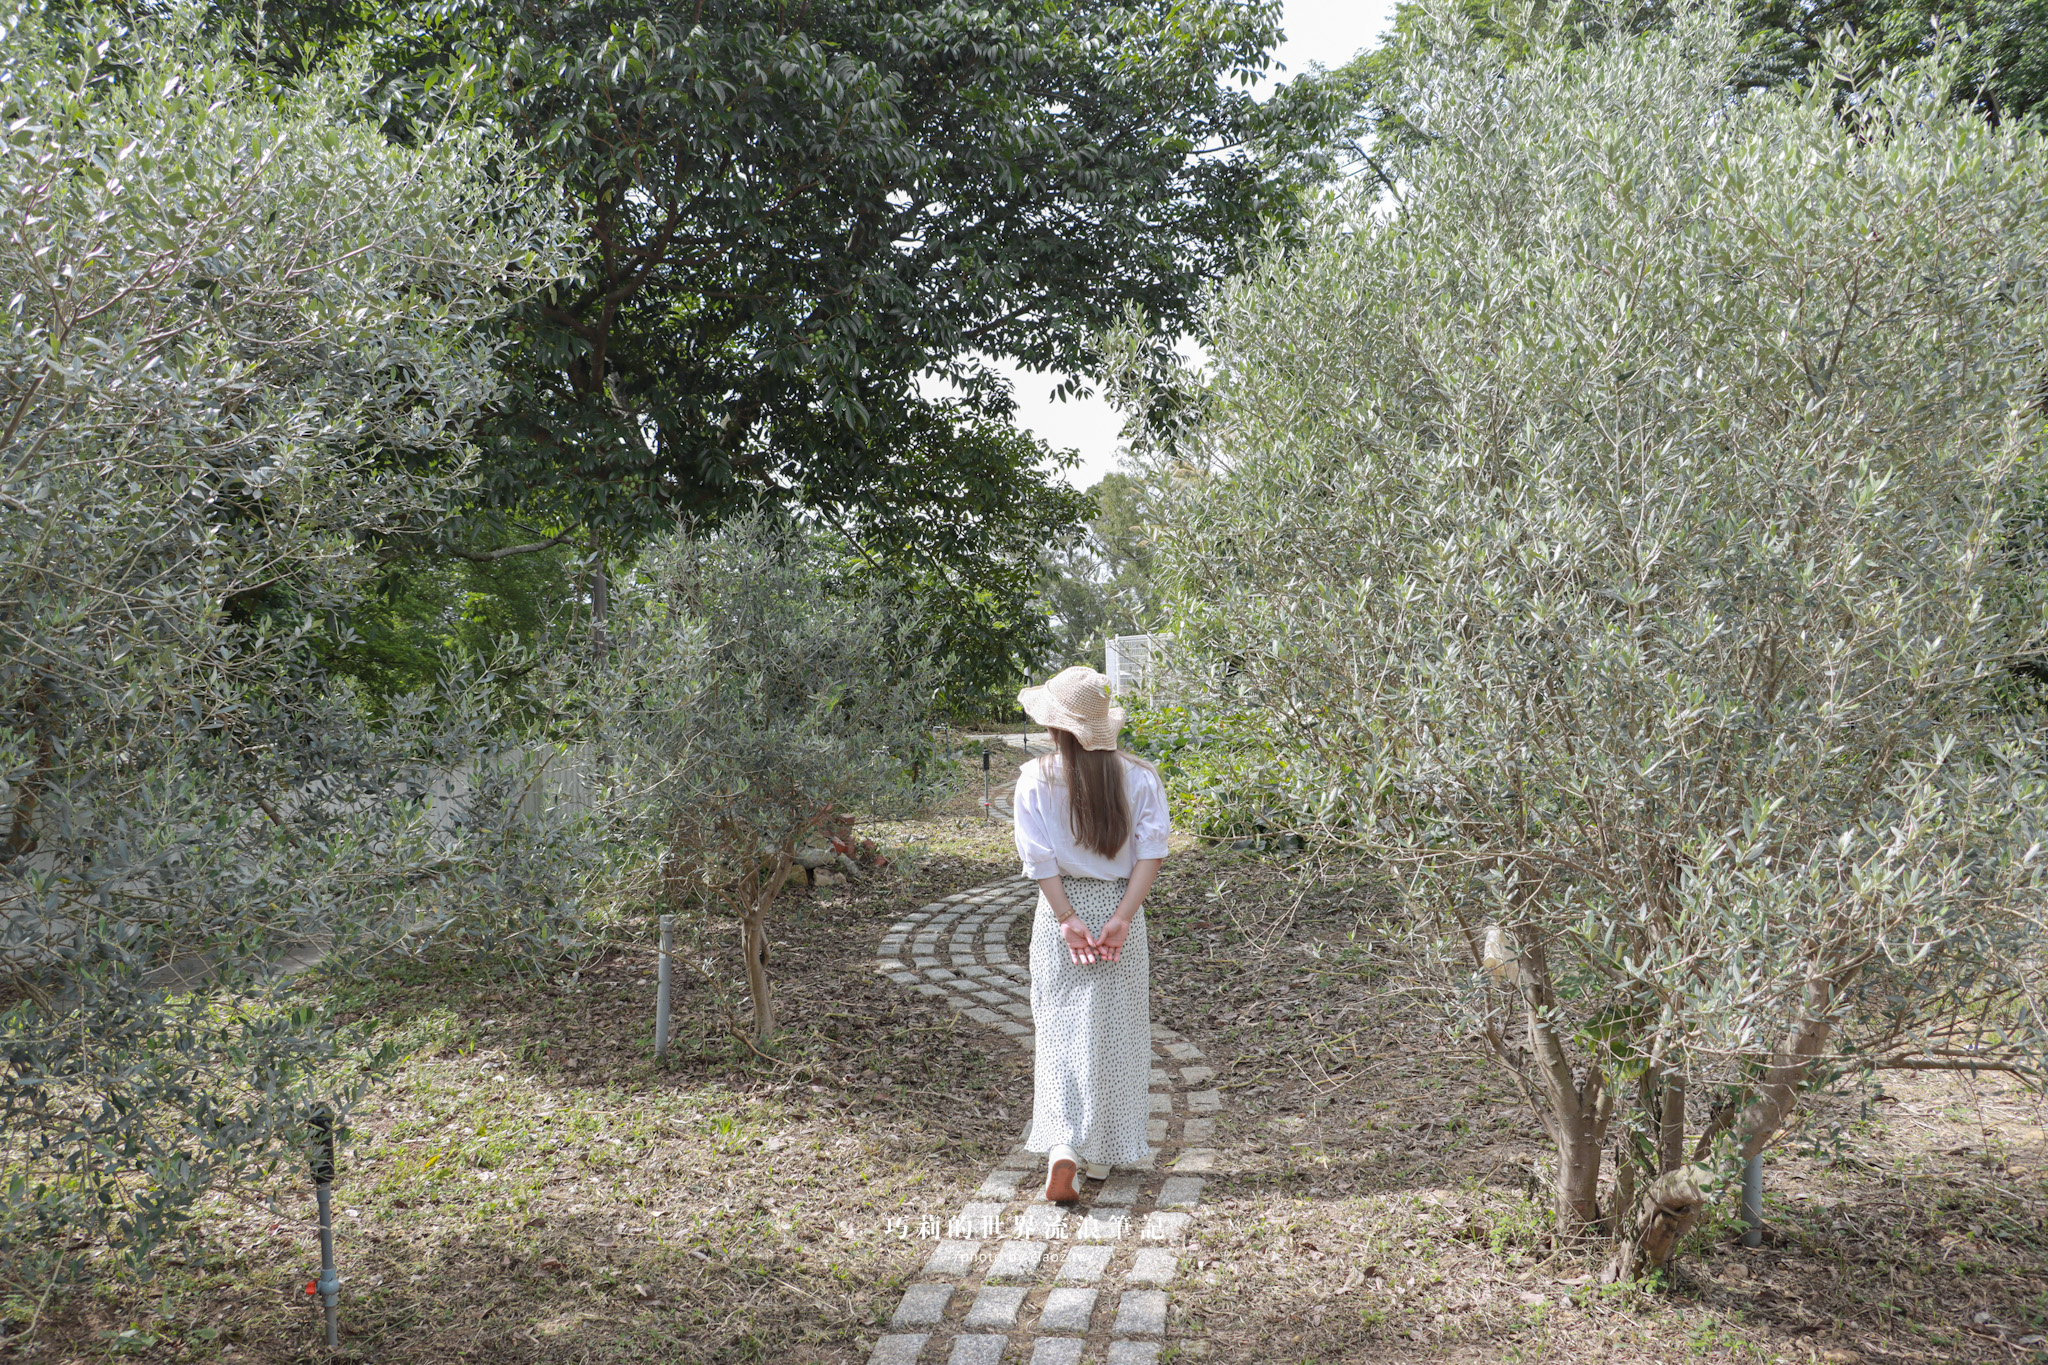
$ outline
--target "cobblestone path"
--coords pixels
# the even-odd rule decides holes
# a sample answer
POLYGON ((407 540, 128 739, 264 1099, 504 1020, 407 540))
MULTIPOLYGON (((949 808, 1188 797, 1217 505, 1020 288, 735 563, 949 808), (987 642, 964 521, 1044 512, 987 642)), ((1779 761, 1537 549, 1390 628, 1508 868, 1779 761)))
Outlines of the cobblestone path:
MULTIPOLYGON (((1107 1181, 1083 1181, 1079 1203, 1066 1209, 1042 1199, 1043 1159, 1016 1148, 986 1176, 968 1202, 938 1218, 929 1259, 905 1293, 869 1365, 1152 1365, 1170 1336, 1172 1285, 1186 1265, 1202 1213, 1203 1175, 1214 1167, 1213 1128, 1221 1098, 1199 1050, 1170 1029, 1154 1024, 1149 1168, 1117 1167, 1107 1181)), ((1005 941, 1012 923, 1034 912, 1037 887, 1016 877, 949 897, 892 923, 879 945, 877 968, 908 990, 938 998, 1029 1051, 1033 1046, 1028 967, 1011 959, 1005 941)))

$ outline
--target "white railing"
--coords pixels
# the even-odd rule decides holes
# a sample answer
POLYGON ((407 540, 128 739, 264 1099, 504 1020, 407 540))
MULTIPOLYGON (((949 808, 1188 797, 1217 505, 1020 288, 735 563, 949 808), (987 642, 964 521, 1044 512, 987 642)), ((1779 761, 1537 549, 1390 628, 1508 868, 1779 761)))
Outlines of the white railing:
POLYGON ((1121 695, 1129 689, 1141 687, 1149 680, 1156 644, 1162 643, 1166 637, 1152 634, 1109 636, 1105 646, 1105 674, 1109 679, 1113 695, 1121 695))
POLYGON ((586 744, 510 749, 474 760, 427 783, 430 822, 437 833, 448 833, 471 826, 470 798, 474 787, 473 774, 483 765, 500 765, 525 782, 515 814, 520 819, 537 820, 550 813, 573 814, 591 811, 596 799, 595 774, 596 757, 594 745, 586 744))

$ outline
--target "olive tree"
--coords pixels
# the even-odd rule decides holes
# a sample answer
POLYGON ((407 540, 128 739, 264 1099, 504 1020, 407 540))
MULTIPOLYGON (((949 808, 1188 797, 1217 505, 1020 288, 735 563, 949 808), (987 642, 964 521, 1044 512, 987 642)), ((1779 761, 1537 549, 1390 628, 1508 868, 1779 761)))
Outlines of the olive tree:
POLYGON ((1555 1145, 1555 1216, 1565 1231, 1613 1230, 1618 1275, 1660 1262, 1713 1187, 1708 1158, 1755 1154, 1783 1128, 1803 1090, 1858 1069, 2033 1065, 2043 886, 2041 713, 2027 674, 2044 636, 2039 541, 2048 171, 2037 136, 1954 108, 1940 58, 1855 85, 1846 60, 1808 88, 1730 93, 1737 37, 1717 13, 1685 11, 1664 31, 1570 45, 1533 26, 1515 62, 1442 16, 1409 67, 1418 136, 1397 162, 1397 203, 1336 196, 1297 250, 1218 290, 1208 316, 1215 369, 1163 469, 1165 569, 1180 586, 1179 649, 1226 680, 1209 704, 1256 715, 1280 743, 1264 780, 1306 827, 1385 858, 1433 927, 1441 994, 1534 1106, 1555 1145), (1603 1201, 1603 1156, 1619 1158, 1615 1199, 1603 1201))
POLYGON ((620 729, 635 779, 664 839, 664 894, 675 904, 722 912, 737 922, 752 1019, 743 1036, 757 1051, 770 1047, 776 1028, 767 931, 774 904, 806 849, 820 847, 851 816, 913 801, 934 772, 929 723, 942 680, 914 606, 887 584, 845 572, 844 559, 794 526, 757 514, 702 534, 676 533, 646 552, 627 591, 628 642, 620 650, 620 667, 639 668, 637 650, 687 639, 695 652, 697 688, 677 704, 620 729))
POLYGON ((397 148, 359 116, 346 71, 287 92, 255 89, 186 11, 133 27, 98 11, 19 7, 0 13, 0 299, 0 749, 0 1272, 84 1234, 143 1248, 185 1219, 201 1193, 289 1154, 311 1105, 344 1105, 361 1080, 331 1019, 278 997, 278 980, 319 959, 337 970, 404 943, 461 937, 496 950, 559 937, 556 910, 582 856, 553 833, 513 836, 499 816, 520 798, 516 763, 480 771, 454 820, 434 781, 503 739, 497 705, 457 678, 439 704, 415 698, 380 729, 311 666, 305 643, 375 566, 365 547, 384 531, 428 526, 472 459, 460 436, 494 391, 492 323, 524 289, 573 267, 564 223, 533 173, 495 137, 451 125, 397 148))

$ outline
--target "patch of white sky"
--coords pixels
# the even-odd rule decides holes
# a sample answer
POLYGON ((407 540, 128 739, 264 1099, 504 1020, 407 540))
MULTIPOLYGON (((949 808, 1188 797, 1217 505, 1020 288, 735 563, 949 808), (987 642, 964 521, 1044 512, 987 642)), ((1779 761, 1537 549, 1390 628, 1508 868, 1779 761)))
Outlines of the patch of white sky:
MULTIPOLYGON (((1097 391, 1086 397, 1054 398, 1053 392, 1064 376, 1032 373, 1006 362, 996 367, 1013 385, 1016 424, 1038 435, 1055 451, 1075 451, 1079 461, 1061 472, 1061 478, 1078 488, 1088 488, 1119 466, 1122 417, 1097 391)), ((1284 40, 1275 53, 1275 65, 1267 80, 1254 90, 1262 97, 1277 83, 1306 71, 1313 64, 1328 68, 1337 67, 1377 44, 1393 20, 1394 0, 1285 0, 1283 16, 1284 40)))

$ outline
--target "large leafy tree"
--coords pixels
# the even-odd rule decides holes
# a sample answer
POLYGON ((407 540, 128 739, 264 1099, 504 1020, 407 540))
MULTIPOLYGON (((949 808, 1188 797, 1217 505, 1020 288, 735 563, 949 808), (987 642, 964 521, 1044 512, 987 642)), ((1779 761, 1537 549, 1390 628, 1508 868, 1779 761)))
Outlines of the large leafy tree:
POLYGON ((835 528, 862 570, 938 587, 945 636, 977 688, 1044 648, 1035 556, 1014 551, 1075 533, 1083 505, 1051 485, 1051 453, 1009 427, 1010 394, 992 364, 1005 359, 1079 387, 1097 367, 1093 337, 1133 308, 1160 334, 1185 330, 1203 285, 1236 267, 1239 247, 1296 192, 1303 121, 1328 116, 1327 101, 1258 105, 1247 90, 1278 36, 1275 0, 1172 4, 1149 0, 1009 0, 975 7, 938 0, 714 0, 671 10, 613 3, 484 5, 467 2, 335 15, 332 5, 293 11, 268 10, 265 30, 292 67, 354 21, 374 29, 390 131, 406 139, 465 91, 547 161, 587 221, 589 265, 513 314, 507 390, 484 431, 488 475, 472 521, 437 547, 472 553, 567 538, 622 550, 683 514, 704 521, 768 499, 835 528), (936 379, 957 396, 930 397, 936 379))
POLYGON ((1972 59, 1960 67, 1952 97, 1968 102, 1993 121, 2036 116, 2048 98, 2048 4, 2041 0, 1758 0, 1751 0, 1742 12, 1755 62, 1750 75, 1756 80, 1809 79, 1830 40, 1849 34, 1864 41, 1866 62, 1871 66, 1895 64, 1930 52, 1938 42, 1961 39, 1971 48, 1972 59))
MULTIPOLYGON (((308 0, 265 7, 251 59, 292 78, 367 35, 374 44, 387 130, 402 141, 477 103, 547 160, 585 217, 589 266, 513 316, 508 391, 484 430, 488 479, 461 525, 407 550, 474 557, 568 542, 617 553, 685 514, 703 524, 767 499, 836 529, 856 570, 916 584, 955 662, 961 700, 995 687, 1049 642, 1036 594, 1038 551, 1078 533, 1083 502, 1052 483, 1052 453, 1009 426, 1010 398, 992 363, 1004 359, 1078 387, 1099 367, 1092 338, 1129 311, 1160 335, 1184 330, 1203 284, 1236 268, 1239 247, 1320 174, 1324 130, 1345 108, 1319 95, 1256 103, 1247 90, 1278 36, 1276 1, 1014 0, 979 7, 925 0, 730 0, 670 10, 600 4, 308 0), (932 399, 935 378, 958 396, 932 399)), ((228 0, 217 11, 253 34, 254 10, 228 0)))
MULTIPOLYGON (((1744 88, 1810 81, 1818 69, 1836 73, 1844 88, 1880 69, 1931 54, 1940 43, 1965 43, 1971 56, 1957 65, 1952 98, 1972 105, 1993 121, 2034 116, 2048 97, 2048 0, 1739 0, 1736 10, 1745 56, 1730 72, 1731 83, 1744 88), (1851 66, 1830 65, 1822 60, 1829 43, 1858 43, 1860 60, 1851 66)), ((1352 115, 1347 122, 1325 124, 1339 134, 1340 159, 1384 169, 1384 149, 1375 157, 1375 141, 1402 142, 1416 133, 1403 100, 1405 54, 1426 48, 1426 6, 1418 0, 1399 3, 1385 43, 1321 79, 1332 95, 1350 96, 1352 115)), ((1570 0, 1564 32, 1575 42, 1616 27, 1639 29, 1669 23, 1674 8, 1665 0, 1622 6, 1587 0, 1570 0)), ((1522 61, 1528 53, 1512 15, 1523 9, 1550 10, 1542 0, 1504 8, 1488 0, 1457 0, 1472 35, 1509 60, 1522 61)))
POLYGON ((1154 548, 1150 523, 1153 497, 1144 480, 1114 471, 1087 490, 1091 513, 1085 537, 1046 556, 1046 598, 1052 610, 1055 644, 1047 664, 1103 666, 1105 640, 1110 635, 1144 633, 1163 626, 1165 614, 1153 576, 1154 548))
POLYGON ((821 501, 901 499, 903 453, 873 437, 919 421, 914 378, 932 371, 960 384, 975 415, 1003 416, 1007 403, 982 356, 1080 376, 1092 368, 1091 337, 1134 300, 1166 329, 1183 328, 1202 282, 1224 272, 1274 200, 1268 177, 1246 146, 1255 105, 1217 78, 1258 72, 1277 33, 1268 2, 1201 7, 1029 0, 986 7, 876 0, 801 6, 741 0, 666 15, 626 6, 531 7, 515 12, 504 58, 508 120, 545 151, 588 211, 596 261, 526 314, 521 395, 504 409, 497 460, 505 498, 549 490, 590 521, 630 527, 768 486, 821 501))

